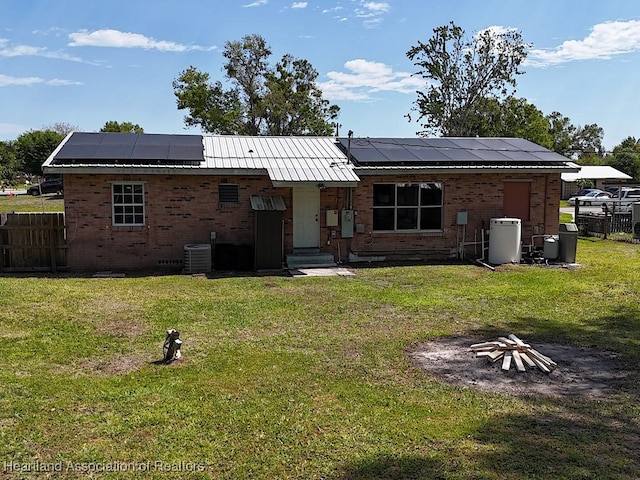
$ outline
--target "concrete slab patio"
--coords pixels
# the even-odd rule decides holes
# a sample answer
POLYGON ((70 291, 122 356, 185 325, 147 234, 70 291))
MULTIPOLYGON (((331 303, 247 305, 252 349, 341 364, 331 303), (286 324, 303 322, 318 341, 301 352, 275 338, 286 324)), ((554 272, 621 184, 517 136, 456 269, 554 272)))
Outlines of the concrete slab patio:
POLYGON ((290 269, 289 271, 292 276, 297 278, 306 277, 315 277, 338 276, 356 276, 355 272, 347 268, 343 267, 324 267, 322 268, 310 268, 290 269))

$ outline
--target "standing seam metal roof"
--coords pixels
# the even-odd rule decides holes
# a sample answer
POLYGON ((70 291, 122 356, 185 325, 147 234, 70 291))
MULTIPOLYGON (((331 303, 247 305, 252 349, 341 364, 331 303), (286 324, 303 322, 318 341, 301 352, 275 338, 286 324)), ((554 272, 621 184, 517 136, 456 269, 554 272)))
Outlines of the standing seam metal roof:
POLYGON ((347 162, 346 156, 337 146, 335 139, 326 137, 268 137, 260 136, 246 137, 224 136, 203 136, 205 167, 213 169, 265 169, 273 182, 355 183, 360 180, 353 170, 353 166, 347 162))

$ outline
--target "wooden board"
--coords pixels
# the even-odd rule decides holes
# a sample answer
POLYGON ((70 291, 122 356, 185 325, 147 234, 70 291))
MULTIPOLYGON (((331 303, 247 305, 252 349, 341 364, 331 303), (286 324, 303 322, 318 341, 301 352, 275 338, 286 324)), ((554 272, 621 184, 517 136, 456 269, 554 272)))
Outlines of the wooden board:
POLYGON ((502 365, 502 370, 508 371, 510 367, 512 359, 512 354, 510 351, 506 351, 504 355, 502 365))
POLYGON ((486 358, 493 362, 502 360, 501 369, 507 372, 513 364, 518 372, 526 372, 526 368, 537 368, 546 373, 550 373, 553 367, 558 365, 553 360, 534 349, 514 334, 510 334, 506 337, 502 336, 496 341, 492 341, 482 342, 471 345, 471 350, 475 352, 476 356, 486 358))

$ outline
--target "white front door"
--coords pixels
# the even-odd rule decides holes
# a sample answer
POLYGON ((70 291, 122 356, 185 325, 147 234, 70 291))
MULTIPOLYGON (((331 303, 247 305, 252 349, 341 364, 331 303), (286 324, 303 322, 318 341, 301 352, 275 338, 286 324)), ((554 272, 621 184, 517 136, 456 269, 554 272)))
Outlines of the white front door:
POLYGON ((293 245, 294 249, 303 248, 319 248, 320 244, 320 190, 316 187, 293 187, 293 245))

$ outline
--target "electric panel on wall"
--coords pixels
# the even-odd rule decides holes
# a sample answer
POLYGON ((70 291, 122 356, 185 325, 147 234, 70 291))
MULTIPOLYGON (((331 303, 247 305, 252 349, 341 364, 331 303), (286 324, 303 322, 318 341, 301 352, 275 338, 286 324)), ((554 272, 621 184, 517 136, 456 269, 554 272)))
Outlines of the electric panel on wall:
POLYGON ((354 235, 354 210, 348 210, 346 209, 342 211, 341 219, 342 223, 341 234, 342 238, 352 238, 354 235))

